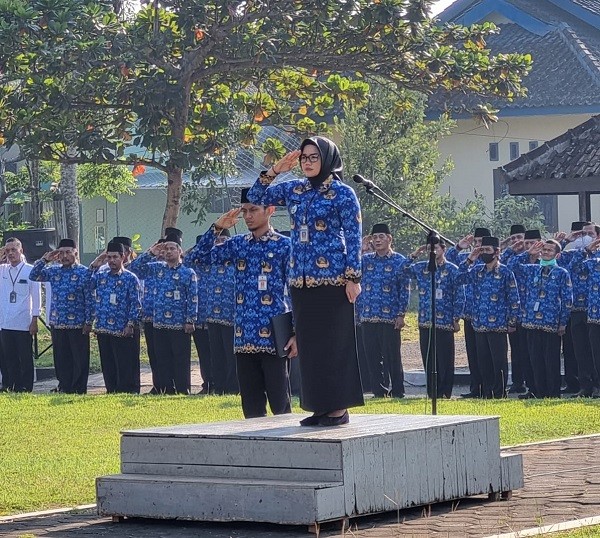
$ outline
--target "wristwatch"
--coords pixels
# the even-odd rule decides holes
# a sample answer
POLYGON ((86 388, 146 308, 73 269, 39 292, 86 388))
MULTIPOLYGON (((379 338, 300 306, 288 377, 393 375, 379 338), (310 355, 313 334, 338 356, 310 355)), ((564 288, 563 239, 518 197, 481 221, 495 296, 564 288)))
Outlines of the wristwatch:
POLYGON ((356 284, 359 284, 361 281, 361 277, 349 277, 351 278, 347 278, 347 280, 356 284))

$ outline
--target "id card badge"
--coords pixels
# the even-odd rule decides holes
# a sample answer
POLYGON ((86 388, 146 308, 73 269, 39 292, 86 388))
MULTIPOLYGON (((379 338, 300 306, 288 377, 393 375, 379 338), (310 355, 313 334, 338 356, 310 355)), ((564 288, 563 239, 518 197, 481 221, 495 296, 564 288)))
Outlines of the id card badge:
POLYGON ((540 302, 538 301, 536 302, 535 302, 533 310, 535 311, 533 312, 538 312, 540 307, 540 302))
POLYGON ((180 291, 179 290, 175 290, 173 294, 174 299, 178 301, 181 299, 180 291))
POLYGON ((17 295, 15 291, 11 291, 9 295, 9 299, 10 303, 16 303, 17 297, 17 295))
POLYGON ((258 290, 261 291, 266 291, 267 289, 267 276, 263 274, 262 274, 258 276, 258 290))
POLYGON ((115 305, 117 304, 117 297, 116 293, 111 293, 109 299, 110 304, 115 305))
POLYGON ((443 290, 441 289, 436 289, 436 293, 435 296, 436 300, 440 300, 443 299, 443 290))
POLYGON ((299 230, 300 242, 304 243, 308 243, 309 237, 308 227, 306 224, 302 224, 304 225, 301 225, 299 230))

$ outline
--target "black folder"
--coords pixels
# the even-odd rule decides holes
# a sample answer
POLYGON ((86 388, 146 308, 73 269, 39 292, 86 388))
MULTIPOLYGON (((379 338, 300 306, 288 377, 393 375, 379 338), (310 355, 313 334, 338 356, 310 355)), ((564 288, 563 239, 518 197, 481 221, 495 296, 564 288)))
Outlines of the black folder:
POLYGON ((271 318, 271 322, 275 343, 277 355, 281 358, 287 358, 288 350, 284 349, 290 339, 294 334, 292 318, 292 311, 277 315, 271 318))

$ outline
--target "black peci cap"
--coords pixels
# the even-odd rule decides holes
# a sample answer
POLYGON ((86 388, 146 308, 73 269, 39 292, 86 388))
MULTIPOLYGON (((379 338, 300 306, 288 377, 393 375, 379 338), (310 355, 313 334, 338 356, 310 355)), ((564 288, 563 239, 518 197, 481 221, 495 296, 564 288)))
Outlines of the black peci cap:
POLYGON ((541 235, 540 230, 536 229, 534 230, 529 230, 525 231, 525 234, 524 239, 526 240, 530 240, 534 239, 541 240, 541 235))
POLYGON ((391 232, 388 224, 386 223, 378 223, 374 225, 373 225, 372 229, 371 234, 382 233, 391 235, 391 232))
POLYGON ((486 228, 481 228, 477 227, 479 228, 475 228, 474 235, 475 238, 478 238, 492 235, 490 230, 486 228))
POLYGON ((495 248, 499 248, 500 243, 499 238, 491 236, 484 236, 482 239, 482 246, 491 246, 495 248))
POLYGON ((517 234, 524 234, 526 230, 525 231, 525 227, 521 224, 513 224, 510 229, 510 234, 511 236, 517 234))

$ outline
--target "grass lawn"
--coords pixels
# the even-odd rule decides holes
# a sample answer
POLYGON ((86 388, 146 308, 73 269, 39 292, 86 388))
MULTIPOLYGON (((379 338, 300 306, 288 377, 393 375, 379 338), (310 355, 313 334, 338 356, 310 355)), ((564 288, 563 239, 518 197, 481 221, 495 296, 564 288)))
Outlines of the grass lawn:
MULTIPOLYGON (((0 478, 0 515, 95 502, 94 478, 99 475, 119 472, 119 430, 126 428, 242 419, 239 397, 192 397, 38 395, 0 394, 0 452, 2 459, 0 478)), ((600 401, 460 401, 439 401, 439 414, 497 415, 501 417, 501 441, 503 446, 539 440, 600 432, 600 401)), ((425 399, 389 400, 371 400, 360 412, 375 413, 423 414, 431 411, 425 399)))
POLYGON ((594 526, 584 527, 576 530, 547 534, 546 535, 553 538, 593 538, 600 537, 600 526, 596 525, 594 526))

